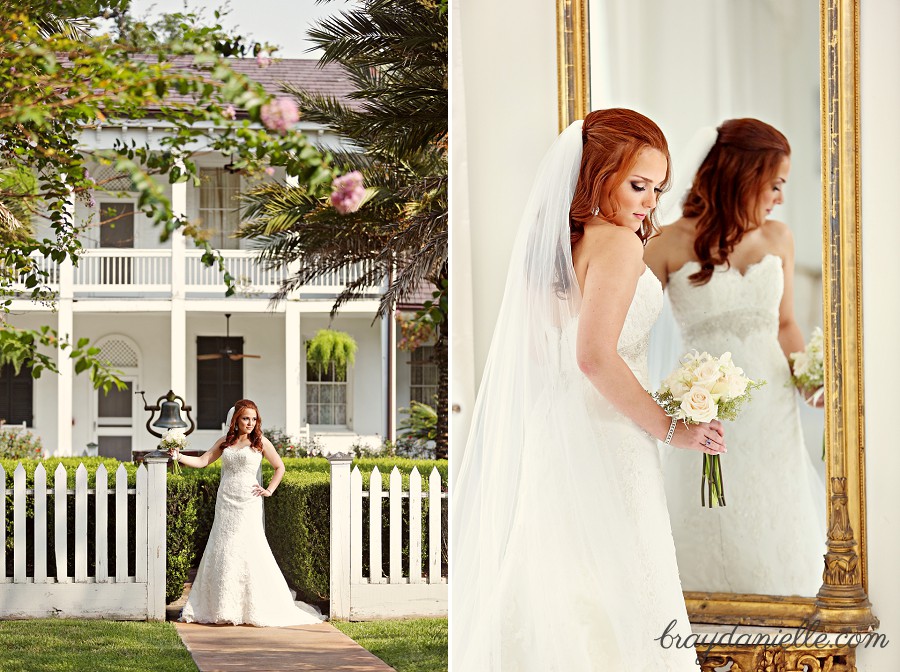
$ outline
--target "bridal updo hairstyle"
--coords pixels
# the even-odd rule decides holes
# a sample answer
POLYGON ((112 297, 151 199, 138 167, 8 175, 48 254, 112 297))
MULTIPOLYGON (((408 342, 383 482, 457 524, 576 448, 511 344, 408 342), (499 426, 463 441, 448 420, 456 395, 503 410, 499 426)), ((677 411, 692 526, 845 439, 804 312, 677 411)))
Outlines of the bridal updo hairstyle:
POLYGON ((234 405, 234 412, 228 429, 224 446, 231 446, 236 442, 240 435, 238 427, 238 422, 244 410, 251 409, 256 412, 257 420, 253 430, 248 437, 251 443, 251 447, 258 452, 263 452, 261 421, 261 417, 257 405, 252 401, 248 399, 243 399, 238 401, 234 405))
MULTIPOLYGON (((612 194, 625 180, 633 168, 639 153, 647 147, 660 151, 667 159, 666 179, 660 187, 663 191, 669 186, 671 161, 666 139, 659 127, 647 117, 632 110, 621 108, 614 108, 590 112, 583 121, 582 132, 583 146, 579 174, 569 214, 570 241, 573 246, 583 235, 586 222, 596 216, 609 220, 616 216, 619 206, 612 194)), ((658 229, 655 208, 644 220, 637 234, 644 244, 658 229)))
POLYGON ((718 129, 717 140, 699 168, 682 207, 682 215, 687 218, 698 218, 694 250, 700 264, 700 270, 688 277, 695 286, 709 282, 715 266, 728 263, 729 255, 747 232, 763 223, 756 221, 755 207, 761 192, 775 179, 782 160, 790 155, 790 146, 785 136, 772 126, 756 119, 745 118, 725 121, 718 129))

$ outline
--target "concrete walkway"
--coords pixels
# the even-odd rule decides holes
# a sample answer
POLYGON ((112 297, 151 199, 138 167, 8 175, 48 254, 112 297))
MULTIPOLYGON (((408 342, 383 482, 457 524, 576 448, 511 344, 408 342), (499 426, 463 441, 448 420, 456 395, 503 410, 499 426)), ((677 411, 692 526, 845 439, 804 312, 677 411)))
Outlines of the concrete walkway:
POLYGON ((392 668, 357 644, 329 623, 281 628, 261 628, 249 626, 216 625, 176 623, 176 629, 201 672, 232 671, 274 672, 288 670, 307 672, 318 671, 359 672, 394 672, 392 668))

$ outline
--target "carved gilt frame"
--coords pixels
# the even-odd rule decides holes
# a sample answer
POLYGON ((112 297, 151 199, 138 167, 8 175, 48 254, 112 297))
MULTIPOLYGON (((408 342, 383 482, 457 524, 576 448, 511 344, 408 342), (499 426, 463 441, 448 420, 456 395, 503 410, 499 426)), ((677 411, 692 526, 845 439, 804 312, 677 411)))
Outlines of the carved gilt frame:
MULTIPOLYGON (((685 592, 690 620, 703 623, 794 627, 817 622, 819 629, 835 632, 864 632, 878 625, 867 596, 867 566, 862 333, 859 89, 859 0, 820 0, 820 47, 824 246, 823 265, 826 366, 826 483, 828 548, 823 567, 823 583, 816 597, 803 597, 685 592)), ((557 18, 560 128, 585 115, 590 109, 589 72, 589 28, 587 0, 557 0, 557 18)))

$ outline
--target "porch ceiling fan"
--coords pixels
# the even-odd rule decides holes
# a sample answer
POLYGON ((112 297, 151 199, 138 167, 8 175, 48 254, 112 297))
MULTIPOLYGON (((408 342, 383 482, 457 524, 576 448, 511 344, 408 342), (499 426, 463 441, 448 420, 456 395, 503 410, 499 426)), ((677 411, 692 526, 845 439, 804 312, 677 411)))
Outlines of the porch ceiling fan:
POLYGON ((246 358, 261 358, 261 355, 247 354, 240 353, 228 347, 227 342, 230 338, 230 320, 231 314, 225 314, 226 320, 226 344, 224 348, 215 353, 197 355, 197 360, 202 361, 218 359, 226 357, 233 361, 240 360, 246 358))

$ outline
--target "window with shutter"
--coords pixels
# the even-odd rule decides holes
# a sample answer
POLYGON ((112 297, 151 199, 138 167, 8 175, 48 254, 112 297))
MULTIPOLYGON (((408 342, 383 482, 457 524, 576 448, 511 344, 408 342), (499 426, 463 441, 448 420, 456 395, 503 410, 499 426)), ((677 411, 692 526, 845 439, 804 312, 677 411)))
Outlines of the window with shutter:
POLYGON ((0 367, 0 419, 10 424, 19 424, 26 423, 29 427, 33 425, 33 390, 34 380, 29 369, 23 366, 17 375, 12 365, 7 364, 0 367))
MULTIPOLYGON (((228 411, 235 402, 243 398, 243 359, 232 360, 226 354, 216 359, 197 360, 197 429, 220 429, 226 418, 228 411)), ((243 337, 197 337, 197 355, 218 354, 227 349, 237 354, 243 353, 243 337)))

